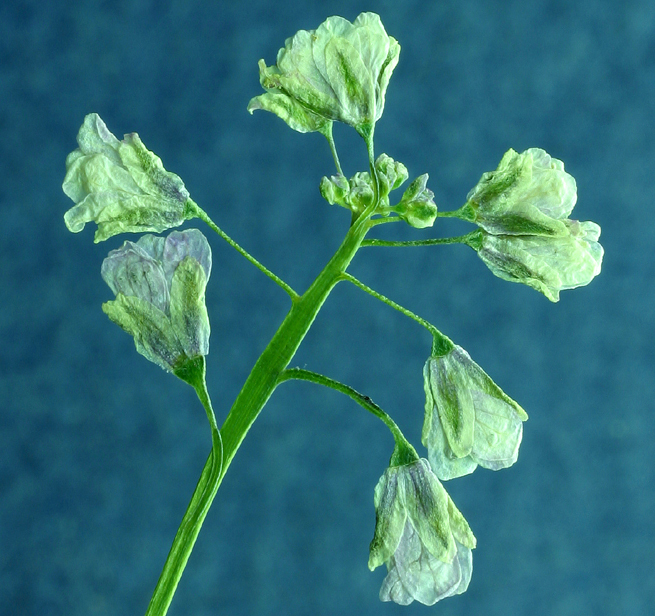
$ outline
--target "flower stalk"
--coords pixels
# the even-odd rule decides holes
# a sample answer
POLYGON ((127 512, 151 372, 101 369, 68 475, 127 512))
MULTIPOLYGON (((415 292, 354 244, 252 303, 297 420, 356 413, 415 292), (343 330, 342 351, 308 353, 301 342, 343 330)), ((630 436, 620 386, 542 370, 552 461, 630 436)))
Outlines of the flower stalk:
POLYGON ((283 371, 278 380, 278 384, 290 380, 302 380, 328 387, 348 396, 365 409, 383 422, 389 429, 396 443, 396 449, 412 452, 416 458, 418 457, 414 449, 404 436, 398 426, 388 414, 368 397, 358 392, 353 388, 345 384, 330 378, 324 375, 300 368, 291 368, 283 371))
POLYGON ((212 436, 212 449, 186 512, 176 534, 163 569, 146 612, 146 616, 165 616, 169 608, 176 590, 207 514, 219 488, 223 475, 223 448, 222 441, 206 386, 206 369, 205 358, 201 356, 175 372, 176 376, 193 386, 205 410, 210 424, 212 436))

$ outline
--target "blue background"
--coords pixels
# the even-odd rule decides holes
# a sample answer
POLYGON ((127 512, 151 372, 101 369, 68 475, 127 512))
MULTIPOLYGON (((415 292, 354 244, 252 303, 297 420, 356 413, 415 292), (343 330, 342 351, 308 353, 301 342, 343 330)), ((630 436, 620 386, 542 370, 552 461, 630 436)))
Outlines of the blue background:
MULTIPOLYGON (((599 222, 606 254, 602 275, 553 304, 531 289, 501 281, 466 247, 362 249, 350 269, 355 276, 431 321, 466 350, 530 414, 518 464, 502 472, 479 471, 446 486, 478 537, 469 592, 430 608, 379 603, 377 596, 384 568, 369 573, 366 564, 374 525, 373 490, 391 455, 392 441, 384 426, 343 396, 307 383, 287 383, 277 390, 240 449, 206 522, 169 614, 321 614, 646 615, 655 601, 654 389, 653 178, 655 167, 655 12, 652 0, 391 2, 252 2, 27 0, 1 3, 0 15, 0 615, 142 615, 211 444, 206 419, 191 390, 134 352, 133 340, 108 321, 99 306, 112 296, 98 274, 102 258, 125 238, 93 245, 91 225, 79 235, 68 234, 61 216, 72 204, 61 191, 65 162, 85 113, 97 111, 116 135, 136 131, 168 168, 182 176, 193 197, 227 232, 299 291, 305 289, 336 248, 349 225, 347 211, 329 207, 317 193, 319 178, 334 171, 329 151, 321 136, 297 134, 269 113, 246 114, 247 100, 260 93, 256 61, 272 63, 285 38, 336 13, 353 20, 361 10, 375 10, 403 48, 377 134, 377 150, 404 162, 413 176, 427 172, 440 209, 455 209, 483 172, 494 169, 507 148, 541 147, 564 162, 578 182, 577 218, 599 222)), ((429 335, 414 323, 350 286, 336 287, 293 363, 325 373, 367 393, 393 416, 418 447, 423 411, 422 366, 430 351, 429 335)), ((209 231, 215 262, 206 298, 213 328, 207 380, 221 422, 252 366, 288 309, 287 296, 209 231)), ((363 146, 348 128, 335 130, 346 174, 366 168, 363 146)), ((378 234, 401 239, 456 235, 469 227, 441 220, 429 231, 382 227, 378 234)))

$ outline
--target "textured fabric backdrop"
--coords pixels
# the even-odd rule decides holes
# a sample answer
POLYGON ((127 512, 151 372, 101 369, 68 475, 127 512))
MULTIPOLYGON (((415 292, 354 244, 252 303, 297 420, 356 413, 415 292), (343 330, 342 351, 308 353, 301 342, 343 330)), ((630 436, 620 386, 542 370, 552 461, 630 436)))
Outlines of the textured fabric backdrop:
MULTIPOLYGON (((360 279, 431 321, 466 350, 529 413, 519 462, 498 474, 481 469, 446 486, 478 537, 469 591, 428 610, 439 615, 647 615, 655 601, 654 393, 653 179, 655 164, 655 8, 651 0, 530 0, 272 2, 6 0, 0 7, 0 593, 1 616, 142 615, 211 444, 205 415, 190 389, 137 354, 131 338, 108 321, 99 306, 112 295, 99 276, 100 260, 124 238, 93 245, 91 228, 76 236, 67 232, 61 216, 71 203, 61 191, 65 160, 85 113, 97 111, 116 135, 134 131, 184 180, 193 197, 227 232, 299 291, 305 289, 338 245, 349 224, 347 212, 326 205, 316 189, 321 176, 334 172, 329 152, 321 136, 296 134, 270 113, 246 114, 248 99, 260 93, 256 61, 272 63, 284 39, 337 13, 353 21, 361 10, 375 10, 403 48, 377 131, 377 149, 405 163, 413 176, 427 172, 440 209, 458 208, 483 172, 494 169, 507 148, 541 147, 564 162, 579 184, 576 218, 599 222, 606 254, 603 273, 587 287, 563 293, 558 305, 526 287, 500 281, 466 246, 361 250, 350 269, 360 279)), ((286 383, 275 393, 238 453, 209 514, 169 614, 173 615, 427 614, 428 608, 378 603, 383 570, 369 573, 366 563, 374 526, 373 489, 391 454, 392 440, 383 425, 339 394, 304 383, 286 383)), ((294 362, 354 385, 387 409, 418 447, 423 413, 422 366, 430 351, 430 337, 413 322, 345 284, 330 297, 294 362)), ((207 230, 215 257, 207 298, 212 327, 207 381, 221 422, 250 369, 289 307, 285 294, 207 230)), ((343 126, 334 132, 347 175, 366 168, 364 146, 343 126)), ((431 231, 380 228, 383 236, 425 238, 458 234, 466 227, 441 219, 431 231)))

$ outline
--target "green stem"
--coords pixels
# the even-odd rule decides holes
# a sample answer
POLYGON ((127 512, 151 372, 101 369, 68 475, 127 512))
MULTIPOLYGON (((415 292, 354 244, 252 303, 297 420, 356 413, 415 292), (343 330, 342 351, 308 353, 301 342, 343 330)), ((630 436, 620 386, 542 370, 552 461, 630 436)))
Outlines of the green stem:
POLYGON ((466 202, 463 206, 456 210, 452 211, 439 211, 437 215, 439 217, 457 218, 469 222, 475 222, 476 218, 476 206, 470 202, 466 202))
POLYGON ((365 138, 370 170, 371 178, 373 178, 374 190, 374 197, 373 201, 377 204, 379 202, 380 188, 380 181, 378 172, 375 166, 374 141, 373 139, 374 133, 374 125, 365 138))
POLYGON ((444 354, 453 347, 452 341, 429 322, 390 299, 369 287, 345 271, 342 275, 342 279, 351 283, 362 290, 396 310, 415 321, 428 330, 431 334, 433 339, 432 352, 433 356, 440 356, 444 354))
MULTIPOLYGON (((385 215, 385 217, 371 220, 371 226, 377 226, 382 224, 393 223, 402 221, 402 219, 396 214, 392 212, 390 215, 386 215, 386 211, 380 212, 381 215, 385 215)), ((369 242, 372 240, 367 240, 365 241, 369 242)))
POLYGON ((441 335, 439 331, 430 323, 424 319, 390 299, 369 287, 350 274, 344 272, 342 275, 342 279, 347 281, 379 300, 408 317, 412 319, 427 329, 433 335, 436 333, 441 335))
POLYGON ((368 397, 358 392, 353 388, 340 382, 318 373, 298 368, 285 369, 278 378, 278 384, 291 379, 308 381, 331 388, 350 397, 361 406, 384 422, 391 432, 397 444, 411 447, 397 425, 389 415, 368 397))
POLYGON ((205 518, 220 484, 223 454, 222 442, 206 385, 206 373, 205 358, 201 356, 188 362, 174 372, 178 377, 193 386, 206 412, 210 424, 212 436, 212 450, 174 540, 145 616, 165 616, 170 605, 205 518))
POLYGON ((204 222, 232 247, 278 285, 287 292, 293 302, 300 296, 286 283, 257 260, 231 238, 221 229, 216 225, 206 212, 190 199, 188 199, 187 206, 189 211, 204 222))
POLYGON ((370 239, 362 242, 362 247, 375 246, 398 247, 442 245, 461 243, 468 245, 477 238, 480 233, 476 230, 464 235, 455 237, 423 240, 405 241, 392 241, 376 239, 370 239))
MULTIPOLYGON (((350 227, 342 244, 323 270, 304 294, 296 297, 289 312, 273 337, 255 364, 233 405, 221 429, 217 442, 222 442, 222 454, 219 458, 213 450, 206 462, 187 511, 176 536, 168 558, 147 612, 145 616, 164 616, 172 599, 176 587, 208 509, 235 454, 253 423, 277 386, 279 377, 287 367, 330 292, 339 281, 361 244, 370 227, 369 219, 375 203, 350 227)), ((177 375, 184 380, 191 381, 183 375, 177 375)))
POLYGON ((232 407, 221 430, 224 446, 224 474, 249 429, 277 385, 279 376, 287 367, 330 292, 339 281, 361 244, 369 228, 366 212, 350 228, 342 244, 323 270, 304 294, 297 299, 276 333, 256 363, 232 407))
POLYGON ((343 175, 342 169, 340 163, 335 143, 333 136, 332 123, 330 123, 329 128, 324 133, 322 130, 322 133, 326 138, 328 142, 335 164, 337 171, 339 175, 343 175))

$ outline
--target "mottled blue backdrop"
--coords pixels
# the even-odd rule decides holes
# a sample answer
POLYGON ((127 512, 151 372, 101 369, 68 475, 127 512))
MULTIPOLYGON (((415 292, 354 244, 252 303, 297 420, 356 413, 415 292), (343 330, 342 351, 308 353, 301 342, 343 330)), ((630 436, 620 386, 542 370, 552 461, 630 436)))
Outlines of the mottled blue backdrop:
MULTIPOLYGON (((654 335, 655 9, 652 0, 481 0, 330 2, 156 0, 6 0, 0 6, 0 610, 2 616, 142 615, 210 447, 206 418, 191 389, 136 354, 132 339, 108 321, 99 306, 112 295, 99 276, 101 259, 124 238, 93 245, 91 228, 76 236, 67 232, 61 215, 72 204, 61 191, 65 159, 85 114, 95 110, 118 136, 135 130, 170 170, 182 176, 193 197, 227 232, 299 291, 305 289, 338 245, 349 224, 347 212, 326 205, 316 190, 321 176, 334 172, 329 152, 321 136, 296 134, 270 113, 246 114, 247 101, 260 92, 256 61, 272 63, 285 38, 336 13, 353 20, 361 10, 375 10, 403 48, 377 131, 377 148, 404 162, 413 176, 427 171, 440 208, 458 208, 483 171, 494 169, 507 148, 541 147, 564 162, 579 184, 578 218, 599 222, 606 254, 603 273, 587 287, 565 292, 555 305, 531 289, 495 279, 469 248, 363 249, 351 269, 363 281, 428 319, 468 351, 530 415, 518 464, 502 472, 479 471, 446 486, 478 537, 469 592, 430 608, 381 604, 377 597, 384 571, 367 569, 368 545, 374 529, 373 489, 391 454, 392 440, 383 425, 340 394, 303 383, 286 383, 275 393, 234 460, 193 552, 170 615, 274 615, 413 614, 511 616, 646 616, 655 602, 654 335)), ((352 384, 380 403, 419 447, 423 407, 422 366, 430 351, 430 337, 416 324, 345 284, 332 294, 293 363, 352 384)), ((212 323, 209 386, 221 422, 255 361, 288 309, 286 295, 215 236, 209 236, 215 254, 207 301, 212 323)), ((343 126, 335 132, 347 174, 366 168, 363 145, 343 126)), ((466 227, 441 219, 431 231, 381 227, 384 236, 423 238, 458 234, 466 227)))

